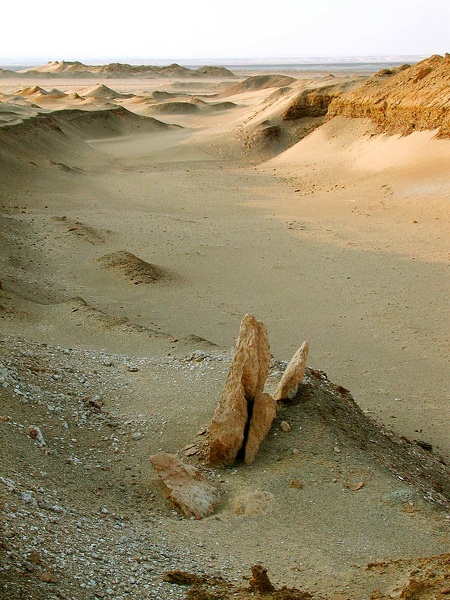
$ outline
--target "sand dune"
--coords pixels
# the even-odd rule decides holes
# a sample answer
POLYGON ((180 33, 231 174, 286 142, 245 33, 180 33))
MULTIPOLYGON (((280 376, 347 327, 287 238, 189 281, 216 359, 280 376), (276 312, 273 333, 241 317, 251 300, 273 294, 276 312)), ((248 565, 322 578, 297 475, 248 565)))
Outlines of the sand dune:
POLYGON ((162 103, 154 104, 151 106, 151 110, 156 113, 169 114, 196 114, 203 112, 231 110, 237 106, 237 104, 230 102, 211 102, 211 103, 200 100, 194 97, 188 101, 169 101, 162 103))
POLYGON ((82 96, 86 97, 115 99, 120 98, 128 98, 133 95, 127 94, 122 94, 115 91, 108 87, 103 84, 97 84, 97 85, 82 91, 82 96))
POLYGON ((0 274, 2 436, 0 454, 5 542, 0 548, 7 559, 0 590, 12 597, 38 597, 49 592, 74 599, 89 594, 121 596, 125 582, 131 595, 181 598, 186 592, 163 578, 168 569, 207 577, 196 581, 199 594, 232 595, 254 563, 266 566, 274 586, 300 589, 314 598, 389 599, 423 589, 423 598, 442 591, 450 538, 448 525, 450 440, 446 387, 448 375, 446 330, 450 140, 443 138, 449 107, 444 98, 447 57, 433 57, 420 65, 381 73, 372 78, 335 74, 286 78, 270 73, 232 85, 223 70, 214 79, 208 67, 196 75, 175 65, 151 72, 119 64, 92 66, 54 61, 36 72, 0 80, 0 192, 2 199, 0 274), (251 468, 237 463, 233 469, 213 469, 203 461, 211 419, 225 383, 239 323, 247 312, 266 322, 272 354, 266 392, 274 393, 289 359, 306 338, 311 346, 306 375, 292 404, 279 404, 276 419, 251 468), (151 453, 171 452, 210 478, 223 494, 217 514, 202 520, 181 519, 148 463, 151 453), (209 586, 209 575, 223 575, 221 587, 209 586), (46 446, 40 445, 30 425, 41 429, 46 446), (438 126, 433 101, 442 115, 438 126))
POLYGON ((78 135, 82 140, 91 137, 104 137, 130 134, 138 130, 150 131, 166 129, 170 126, 155 119, 139 116, 121 107, 115 107, 109 110, 84 111, 77 109, 70 109, 38 114, 29 118, 18 126, 6 126, 0 131, 0 135, 4 140, 8 138, 12 141, 22 142, 27 137, 43 135, 49 131, 78 135))

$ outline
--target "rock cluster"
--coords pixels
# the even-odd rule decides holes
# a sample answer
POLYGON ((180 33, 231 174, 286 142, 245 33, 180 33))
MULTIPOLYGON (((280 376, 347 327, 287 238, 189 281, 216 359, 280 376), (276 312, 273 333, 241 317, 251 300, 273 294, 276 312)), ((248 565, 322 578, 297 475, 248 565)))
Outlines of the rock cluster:
POLYGON ((276 414, 275 402, 270 395, 264 393, 264 386, 267 378, 270 360, 270 351, 267 330, 264 324, 251 315, 246 315, 242 321, 232 361, 222 396, 214 414, 210 428, 210 451, 209 460, 212 465, 232 465, 240 452, 248 465, 253 461, 261 442, 267 434, 276 414))
MULTIPOLYGON (((309 344, 305 341, 288 365, 274 397, 264 391, 270 364, 270 350, 266 325, 248 313, 242 321, 233 356, 224 388, 209 429, 209 463, 213 466, 230 466, 239 458, 249 465, 253 462, 262 442, 269 432, 276 415, 276 402, 293 398, 304 375, 309 344)), ((220 500, 220 493, 195 467, 185 464, 174 455, 160 452, 150 457, 151 464, 170 491, 170 497, 176 507, 184 516, 201 519, 215 512, 220 500)), ((238 499, 235 508, 236 514, 257 514, 264 511, 271 499, 269 492, 257 492, 238 499)), ((187 456, 199 453, 197 445, 190 445, 185 448, 187 456)), ((283 421, 288 428, 283 431, 290 431, 291 426, 283 421)))
POLYGON ((251 464, 254 460, 261 443, 268 433, 276 414, 276 400, 293 397, 297 391, 298 384, 303 378, 309 345, 305 342, 290 362, 274 398, 270 394, 263 392, 268 374, 270 359, 270 351, 266 326, 252 315, 246 315, 242 321, 231 365, 222 395, 213 417, 209 433, 209 462, 213 465, 232 465, 240 454, 246 464, 251 464))

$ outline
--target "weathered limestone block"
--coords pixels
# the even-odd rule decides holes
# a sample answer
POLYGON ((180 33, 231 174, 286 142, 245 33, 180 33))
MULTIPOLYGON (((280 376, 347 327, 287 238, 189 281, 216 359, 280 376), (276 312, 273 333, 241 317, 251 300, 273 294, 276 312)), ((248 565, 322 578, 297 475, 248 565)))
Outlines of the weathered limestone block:
POLYGON ((276 402, 268 393, 258 392, 255 397, 253 405, 253 410, 245 447, 245 457, 244 459, 246 464, 251 464, 254 460, 259 449, 261 443, 270 430, 273 421, 276 415, 276 402))
POLYGON ((197 519, 201 519, 215 512, 220 500, 220 494, 219 490, 209 483, 199 470, 192 466, 186 465, 174 455, 161 452, 150 457, 150 461, 153 467, 169 490, 171 499, 180 512, 187 517, 194 517, 197 519))
POLYGON ((210 453, 209 460, 211 464, 216 465, 220 464, 229 465, 233 464, 239 452, 245 445, 245 433, 248 428, 247 424, 255 398, 263 392, 264 385, 267 378, 270 360, 270 350, 268 340, 267 330, 264 324, 251 315, 246 315, 242 321, 231 365, 222 395, 213 417, 210 429, 210 453))
POLYGON ((303 379, 306 367, 306 361, 309 349, 309 342, 305 341, 290 361, 284 373, 274 396, 275 401, 290 399, 295 397, 299 385, 303 379))

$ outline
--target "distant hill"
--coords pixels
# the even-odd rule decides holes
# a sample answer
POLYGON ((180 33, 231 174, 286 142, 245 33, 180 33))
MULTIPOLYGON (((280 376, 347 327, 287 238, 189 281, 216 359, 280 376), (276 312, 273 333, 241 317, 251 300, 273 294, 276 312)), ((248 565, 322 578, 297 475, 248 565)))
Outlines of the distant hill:
POLYGON ((206 78, 229 78, 236 77, 233 73, 224 67, 214 66, 206 66, 195 69, 190 69, 175 63, 166 66, 138 65, 134 65, 123 63, 111 63, 103 65, 87 65, 78 61, 50 61, 44 65, 22 70, 15 73, 11 72, 4 72, 2 76, 42 76, 43 74, 56 77, 61 76, 81 77, 101 75, 107 77, 166 77, 177 78, 192 77, 197 78, 201 77, 206 78))

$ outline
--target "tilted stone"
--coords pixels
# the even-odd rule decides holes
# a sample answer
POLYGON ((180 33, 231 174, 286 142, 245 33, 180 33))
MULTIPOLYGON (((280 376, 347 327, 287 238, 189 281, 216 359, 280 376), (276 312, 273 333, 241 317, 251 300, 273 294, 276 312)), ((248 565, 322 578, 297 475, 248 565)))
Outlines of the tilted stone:
POLYGON ((194 517, 197 519, 201 519, 215 512, 220 500, 220 494, 219 490, 209 483, 207 479, 201 474, 199 470, 192 466, 186 465, 174 455, 161 452, 150 457, 150 461, 153 467, 169 490, 171 499, 180 512, 187 517, 194 517))
POLYGON ((243 447, 245 429, 248 418, 247 401, 242 384, 242 372, 239 368, 240 364, 236 362, 230 369, 222 396, 213 417, 209 433, 209 462, 213 465, 229 465, 233 464, 239 451, 243 447))
POLYGON ((245 449, 245 457, 244 459, 246 464, 251 464, 254 460, 259 449, 261 443, 268 433, 271 427, 273 421, 276 415, 276 402, 269 393, 257 392, 253 405, 253 410, 248 433, 245 449))
POLYGON ((243 447, 245 442, 244 438, 249 416, 249 404, 253 404, 256 396, 263 391, 264 385, 267 378, 270 360, 270 350, 268 341, 267 330, 264 324, 251 315, 246 315, 241 324, 239 334, 230 368, 222 395, 213 417, 210 429, 210 453, 209 460, 211 464, 221 464, 230 465, 234 463, 238 453, 243 447))
POLYGON ((302 381, 304 376, 309 348, 309 342, 305 341, 295 354, 289 363, 283 375, 279 385, 274 395, 275 402, 276 401, 291 399, 295 397, 299 385, 302 381))

